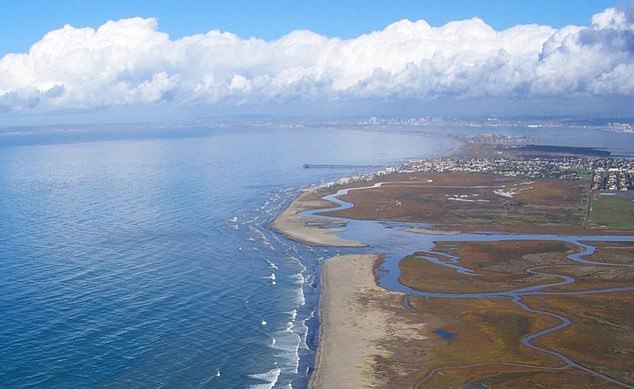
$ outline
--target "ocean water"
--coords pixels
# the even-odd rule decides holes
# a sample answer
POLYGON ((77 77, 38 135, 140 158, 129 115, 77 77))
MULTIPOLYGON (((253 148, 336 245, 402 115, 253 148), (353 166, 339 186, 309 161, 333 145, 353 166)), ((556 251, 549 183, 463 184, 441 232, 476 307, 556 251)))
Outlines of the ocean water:
POLYGON ((9 135, 0 137, 0 387, 188 387, 257 388, 306 387, 314 355, 319 262, 339 252, 336 248, 314 248, 285 239, 267 228, 267 224, 305 186, 358 172, 361 165, 387 165, 409 158, 430 156, 451 147, 449 140, 407 133, 317 129, 224 129, 184 134, 146 131, 141 135, 112 139, 90 130, 60 137, 9 135), (304 162, 355 166, 336 169, 302 169, 304 162))

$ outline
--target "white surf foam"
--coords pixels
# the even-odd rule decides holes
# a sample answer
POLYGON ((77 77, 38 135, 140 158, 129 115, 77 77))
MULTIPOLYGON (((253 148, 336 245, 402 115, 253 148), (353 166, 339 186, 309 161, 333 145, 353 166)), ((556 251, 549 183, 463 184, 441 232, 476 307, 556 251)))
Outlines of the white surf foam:
POLYGON ((303 275, 303 273, 297 273, 292 275, 288 278, 290 278, 295 281, 293 282, 298 285, 303 285, 305 282, 305 278, 303 275))
POLYGON ((250 374, 248 377, 259 380, 264 381, 267 383, 251 385, 250 388, 257 389, 270 389, 274 387, 278 380, 281 372, 281 368, 275 368, 263 373, 250 374))
POLYGON ((309 348, 307 343, 308 327, 306 323, 309 318, 304 318, 306 319, 301 320, 298 327, 299 327, 296 331, 297 333, 300 337, 300 346, 303 350, 307 350, 311 349, 309 348))
POLYGON ((299 258, 295 256, 289 256, 288 259, 292 261, 298 265, 301 269, 301 272, 303 272, 307 270, 306 266, 305 266, 299 258))
POLYGON ((297 306, 304 306, 306 303, 304 292, 302 287, 298 287, 296 290, 296 296, 294 302, 295 302, 297 306))
POLYGON ((293 323, 288 322, 285 330, 275 333, 276 342, 270 347, 273 349, 278 350, 277 357, 287 361, 284 364, 284 370, 286 371, 290 370, 295 374, 297 374, 299 366, 299 350, 301 342, 301 336, 297 334, 293 331, 293 323))

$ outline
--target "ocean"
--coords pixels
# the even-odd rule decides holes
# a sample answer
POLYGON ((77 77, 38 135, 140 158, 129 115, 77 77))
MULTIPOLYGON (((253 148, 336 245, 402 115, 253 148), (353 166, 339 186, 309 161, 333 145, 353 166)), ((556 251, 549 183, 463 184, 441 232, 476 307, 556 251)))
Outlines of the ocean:
POLYGON ((436 155, 451 147, 451 140, 416 133, 318 128, 233 128, 198 131, 146 130, 113 137, 89 128, 57 136, 2 133, 0 145, 0 387, 141 387, 306 388, 317 342, 318 269, 321 261, 342 251, 335 248, 314 248, 286 239, 266 227, 303 187, 410 159, 436 155), (328 169, 304 169, 304 163, 338 165, 328 169))

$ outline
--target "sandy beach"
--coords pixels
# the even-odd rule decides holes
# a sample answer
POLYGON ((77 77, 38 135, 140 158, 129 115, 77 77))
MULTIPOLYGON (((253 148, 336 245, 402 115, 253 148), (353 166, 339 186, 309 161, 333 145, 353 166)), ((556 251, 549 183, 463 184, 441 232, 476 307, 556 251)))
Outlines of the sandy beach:
MULTIPOLYGON (((328 227, 316 225, 310 225, 320 223, 332 224, 334 220, 316 217, 307 217, 300 214, 304 211, 331 207, 335 204, 319 198, 314 192, 306 191, 293 201, 286 210, 273 220, 271 227, 289 238, 314 246, 360 247, 366 246, 362 242, 343 239, 336 236, 335 233, 341 231, 344 227, 328 227)), ((342 219, 341 223, 346 223, 342 219)))
POLYGON ((310 383, 309 388, 342 388, 391 387, 399 379, 394 377, 412 375, 411 367, 394 357, 398 347, 403 344, 423 346, 426 328, 419 315, 405 310, 401 304, 402 294, 388 291, 376 285, 373 268, 381 256, 373 254, 347 255, 334 257, 327 260, 322 267, 322 291, 319 312, 321 325, 319 346, 316 359, 316 368, 310 383), (398 320, 393 320, 398 312, 398 320))

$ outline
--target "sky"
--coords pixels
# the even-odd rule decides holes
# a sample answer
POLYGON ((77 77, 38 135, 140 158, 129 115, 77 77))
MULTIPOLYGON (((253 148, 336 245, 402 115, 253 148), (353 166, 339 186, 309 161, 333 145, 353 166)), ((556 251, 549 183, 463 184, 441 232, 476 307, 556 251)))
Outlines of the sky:
POLYGON ((48 32, 68 24, 78 27, 98 27, 107 21, 135 17, 153 17, 158 19, 161 31, 166 32, 174 39, 215 29, 232 32, 241 37, 257 37, 268 40, 278 38, 294 30, 306 29, 328 36, 350 38, 379 29, 404 18, 412 20, 424 19, 431 25, 438 26, 454 20, 480 17, 496 29, 504 29, 519 24, 545 24, 560 28, 568 24, 585 25, 594 13, 614 5, 616 1, 604 0, 570 0, 566 1, 540 0, 464 0, 460 1, 434 0, 400 0, 314 1, 292 0, 269 1, 221 0, 184 0, 178 1, 152 0, 123 1, 119 0, 104 1, 66 0, 45 1, 38 0, 2 0, 0 4, 0 36, 7 37, 0 40, 0 55, 12 52, 25 52, 48 32))
POLYGON ((31 0, 2 0, 0 10, 0 123, 59 115, 83 117, 90 115, 146 116, 148 111, 178 115, 271 113, 282 114, 317 106, 319 113, 368 113, 407 114, 461 111, 486 114, 518 111, 627 116, 634 96, 634 9, 632 2, 531 0, 430 1, 284 1, 122 1, 90 2, 74 0, 41 1, 31 0))

